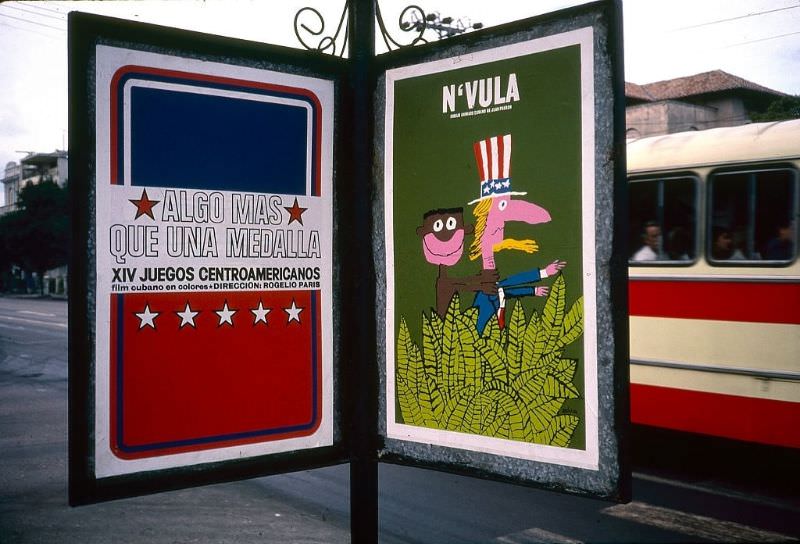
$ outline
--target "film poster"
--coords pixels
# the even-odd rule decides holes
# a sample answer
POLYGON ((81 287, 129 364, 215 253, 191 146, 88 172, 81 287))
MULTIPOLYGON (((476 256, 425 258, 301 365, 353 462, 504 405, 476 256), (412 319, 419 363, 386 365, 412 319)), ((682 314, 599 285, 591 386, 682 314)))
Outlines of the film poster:
POLYGON ((386 313, 386 430, 389 438, 592 469, 598 468, 594 235, 594 112, 592 30, 588 28, 392 70, 386 74, 385 211, 387 296, 386 313))
POLYGON ((96 169, 94 228, 96 248, 95 472, 100 477, 320 447, 333 444, 332 399, 332 133, 333 85, 331 81, 101 45, 96 48, 96 169))

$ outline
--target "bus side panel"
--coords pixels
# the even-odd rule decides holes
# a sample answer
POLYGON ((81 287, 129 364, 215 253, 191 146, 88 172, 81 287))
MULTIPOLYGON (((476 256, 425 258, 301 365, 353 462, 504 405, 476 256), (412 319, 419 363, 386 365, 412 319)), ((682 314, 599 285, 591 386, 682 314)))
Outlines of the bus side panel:
POLYGON ((796 448, 800 448, 800 433, 797 428, 800 421, 800 403, 695 391, 632 383, 630 391, 632 423, 764 444, 796 448))
POLYGON ((664 279, 630 280, 631 350, 631 418, 636 423, 760 443, 800 448, 800 314, 800 282, 783 282, 687 280, 676 281, 664 279))

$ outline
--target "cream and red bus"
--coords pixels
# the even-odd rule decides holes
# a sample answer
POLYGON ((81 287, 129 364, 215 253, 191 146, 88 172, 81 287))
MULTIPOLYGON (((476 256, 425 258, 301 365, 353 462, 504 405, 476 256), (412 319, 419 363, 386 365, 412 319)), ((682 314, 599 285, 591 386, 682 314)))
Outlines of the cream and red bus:
POLYGON ((633 423, 771 445, 800 448, 800 263, 798 259, 797 228, 800 169, 800 120, 687 132, 627 141, 627 156, 630 204, 630 258, 629 265, 631 389, 631 417, 633 423))

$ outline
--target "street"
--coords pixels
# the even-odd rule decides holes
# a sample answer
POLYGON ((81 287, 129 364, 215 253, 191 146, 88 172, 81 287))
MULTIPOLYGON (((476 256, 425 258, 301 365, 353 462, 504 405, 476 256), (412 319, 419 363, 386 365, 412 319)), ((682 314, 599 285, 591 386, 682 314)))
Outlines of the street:
MULTIPOLYGON (((318 543, 349 542, 349 471, 346 465, 72 508, 67 505, 67 302, 45 299, 0 297, 0 543, 67 542, 93 543, 190 542, 277 542, 318 543)), ((796 453, 754 448, 733 448, 727 444, 688 441, 664 445, 679 438, 639 429, 634 434, 633 501, 624 505, 419 469, 385 464, 380 467, 380 539, 386 543, 430 543, 471 542, 516 544, 542 542, 795 542, 800 534, 800 503, 796 453)))

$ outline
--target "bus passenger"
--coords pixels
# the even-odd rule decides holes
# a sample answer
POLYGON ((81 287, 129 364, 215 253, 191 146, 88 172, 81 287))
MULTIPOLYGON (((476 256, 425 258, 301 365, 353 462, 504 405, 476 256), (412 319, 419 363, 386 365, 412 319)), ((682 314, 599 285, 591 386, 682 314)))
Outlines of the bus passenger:
POLYGON ((633 254, 631 261, 650 261, 662 259, 660 250, 661 242, 661 229, 658 223, 654 221, 648 221, 644 226, 642 236, 643 246, 633 254))
POLYGON ((712 238, 713 242, 711 250, 711 257, 715 260, 741 260, 745 259, 744 254, 734 246, 734 240, 729 229, 724 227, 715 227, 712 231, 712 238))
POLYGON ((690 260, 691 245, 691 238, 686 228, 679 226, 670 230, 667 239, 666 247, 668 256, 670 260, 690 260))
POLYGON ((768 260, 788 260, 792 258, 793 247, 794 229, 793 221, 788 220, 784 220, 777 226, 777 236, 771 239, 766 245, 764 252, 764 258, 768 260))

